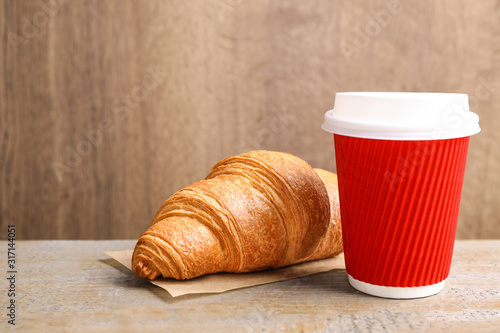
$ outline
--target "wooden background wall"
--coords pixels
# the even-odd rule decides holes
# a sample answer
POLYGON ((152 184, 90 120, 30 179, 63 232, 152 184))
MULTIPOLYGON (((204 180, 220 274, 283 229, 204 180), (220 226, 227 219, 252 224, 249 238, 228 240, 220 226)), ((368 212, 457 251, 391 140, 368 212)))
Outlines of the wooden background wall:
POLYGON ((230 155, 257 148, 285 151, 298 155, 314 166, 335 170, 332 136, 320 129, 324 112, 332 108, 336 91, 423 91, 468 93, 471 99, 471 109, 479 114, 482 132, 471 139, 457 234, 457 238, 500 238, 500 2, 491 0, 397 1, 329 1, 211 0, 207 1, 111 0, 0 0, 0 15, 0 183, 1 235, 5 238, 8 224, 16 224, 18 239, 90 239, 137 238, 149 225, 159 205, 178 189, 204 177, 215 162, 230 155))

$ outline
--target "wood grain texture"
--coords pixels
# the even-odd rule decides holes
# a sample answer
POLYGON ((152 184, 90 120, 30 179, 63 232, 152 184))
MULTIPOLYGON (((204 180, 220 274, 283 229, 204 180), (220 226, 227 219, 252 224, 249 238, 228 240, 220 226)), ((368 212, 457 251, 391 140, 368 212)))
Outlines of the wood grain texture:
MULTIPOLYGON (((39 331, 62 332, 117 332, 164 331, 166 327, 172 332, 220 332, 222 327, 227 332, 490 332, 497 331, 500 324, 500 251, 500 241, 457 241, 450 274, 443 292, 430 297, 410 300, 390 300, 366 295, 353 289, 349 284, 345 270, 336 270, 301 278, 209 295, 189 295, 173 298, 164 290, 138 277, 102 251, 132 249, 136 240, 114 241, 17 241, 17 310, 16 329, 25 332, 39 331)), ((5 258, 6 242, 0 243, 0 254, 5 258)), ((7 279, 0 279, 1 290, 7 290, 7 279)), ((0 323, 0 330, 8 327, 5 317, 0 323)))
POLYGON ((434 1, 320 1, 220 0, 198 1, 94 0, 20 1, 0 0, 0 73, 0 233, 5 236, 6 224, 16 224, 21 239, 88 239, 137 238, 149 225, 159 205, 177 190, 206 176, 211 166, 224 157, 258 148, 285 151, 303 158, 313 166, 335 171, 332 136, 320 129, 324 112, 333 106, 335 92, 341 91, 427 91, 468 93, 471 99, 471 109, 479 114, 482 132, 471 139, 457 234, 458 238, 500 238, 500 130, 500 3, 494 0, 434 1))

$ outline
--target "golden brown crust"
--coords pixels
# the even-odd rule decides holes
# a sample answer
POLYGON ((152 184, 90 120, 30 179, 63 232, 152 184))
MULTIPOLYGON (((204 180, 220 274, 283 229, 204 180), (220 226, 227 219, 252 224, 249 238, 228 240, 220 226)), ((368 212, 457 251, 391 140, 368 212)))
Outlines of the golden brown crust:
POLYGON ((321 178, 326 186, 330 203, 330 224, 328 230, 321 240, 320 243, 313 254, 304 261, 319 259, 336 256, 343 252, 342 233, 340 215, 340 210, 337 175, 334 173, 321 169, 316 168, 314 169, 321 178))
POLYGON ((152 279, 159 275, 180 279, 185 279, 216 272, 245 272, 279 267, 317 258, 321 255, 332 253, 326 250, 314 251, 319 247, 329 247, 321 240, 324 235, 335 235, 329 231, 331 196, 323 178, 330 180, 330 175, 320 177, 304 160, 286 153, 263 151, 254 151, 224 159, 216 164, 206 179, 193 184, 177 192, 160 207, 151 226, 140 238, 135 248, 132 260, 133 271, 139 276, 152 279))

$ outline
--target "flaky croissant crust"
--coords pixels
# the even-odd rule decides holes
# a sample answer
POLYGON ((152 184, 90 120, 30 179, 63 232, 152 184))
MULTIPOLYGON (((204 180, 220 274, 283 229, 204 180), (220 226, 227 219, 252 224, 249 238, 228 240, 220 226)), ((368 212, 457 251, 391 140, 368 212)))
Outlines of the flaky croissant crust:
POLYGON ((331 227, 331 199, 337 185, 325 186, 324 179, 335 175, 325 171, 317 172, 301 159, 287 153, 264 151, 254 151, 227 158, 216 164, 206 178, 182 189, 165 201, 158 211, 151 226, 138 240, 132 259, 132 269, 138 276, 153 279, 160 275, 177 279, 187 279, 214 272, 245 272, 280 267, 337 253, 339 249, 332 249, 333 238, 340 239, 341 250, 340 223, 335 223, 335 228, 331 227), (327 242, 323 241, 327 235, 331 239, 327 242))

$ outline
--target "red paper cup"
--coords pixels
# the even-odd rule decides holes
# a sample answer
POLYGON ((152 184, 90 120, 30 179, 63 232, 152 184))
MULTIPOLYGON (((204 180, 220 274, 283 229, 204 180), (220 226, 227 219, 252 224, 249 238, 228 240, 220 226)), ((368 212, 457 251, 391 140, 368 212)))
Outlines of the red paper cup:
POLYGON ((359 291, 378 296, 392 298, 414 298, 432 295, 441 291, 450 270, 469 140, 469 136, 479 131, 478 118, 471 111, 460 109, 461 115, 467 115, 467 121, 458 122, 448 110, 457 110, 456 105, 464 105, 463 100, 468 95, 456 94, 393 93, 351 93, 337 95, 334 109, 326 115, 324 128, 334 133, 340 205, 346 268, 350 284, 359 291), (452 125, 448 119, 456 120, 452 125))

